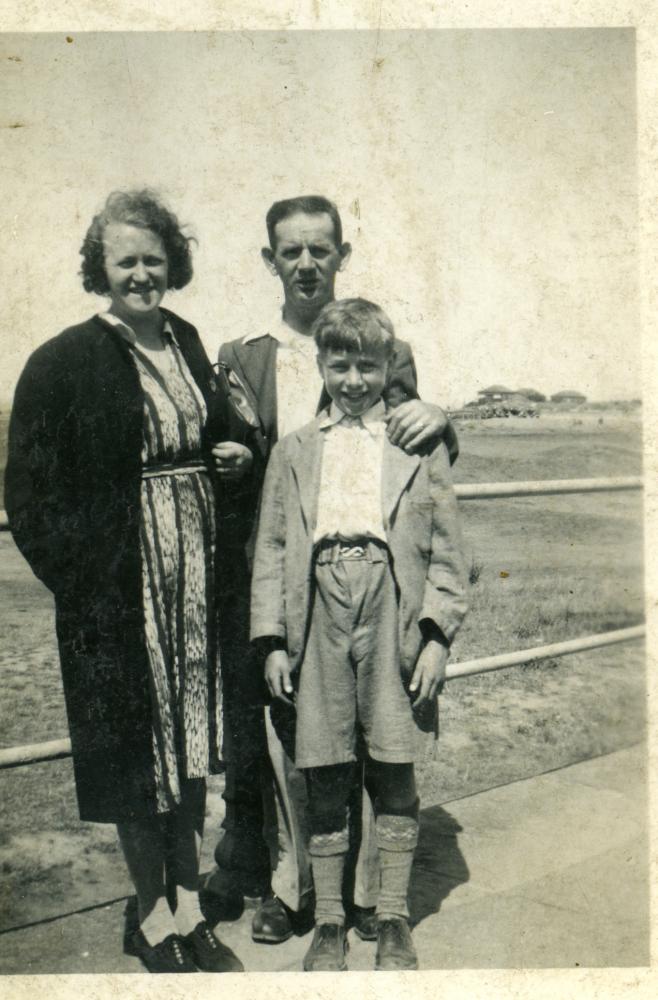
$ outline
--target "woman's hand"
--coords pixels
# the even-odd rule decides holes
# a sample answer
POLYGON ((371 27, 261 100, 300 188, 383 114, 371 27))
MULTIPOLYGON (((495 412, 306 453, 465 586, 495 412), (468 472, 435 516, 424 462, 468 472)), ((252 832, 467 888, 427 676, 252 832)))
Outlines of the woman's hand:
POLYGON ((413 709, 418 709, 435 698, 444 686, 446 675, 446 667, 449 655, 449 649, 434 639, 430 639, 423 648, 419 656, 409 689, 411 693, 419 692, 412 704, 413 709))
POLYGON ((285 650, 277 649, 269 653, 265 662, 265 679, 271 696, 292 705, 293 687, 290 676, 291 672, 288 654, 285 650))
POLYGON ((233 482, 241 480, 247 473, 251 467, 253 459, 251 451, 245 446, 234 442, 228 441, 215 445, 212 449, 216 471, 223 481, 233 482))
POLYGON ((387 433, 392 444, 396 445, 411 454, 417 451, 431 441, 437 441, 443 436, 448 420, 446 415, 442 409, 436 405, 417 400, 408 400, 395 408, 387 417, 387 433))

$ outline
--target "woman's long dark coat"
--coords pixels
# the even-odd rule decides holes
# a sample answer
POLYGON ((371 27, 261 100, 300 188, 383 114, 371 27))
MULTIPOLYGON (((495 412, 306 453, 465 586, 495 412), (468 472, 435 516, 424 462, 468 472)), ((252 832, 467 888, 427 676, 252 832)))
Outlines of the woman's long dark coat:
MULTIPOLYGON (((10 425, 5 501, 13 537, 34 571, 55 596, 57 632, 81 819, 111 823, 155 812, 151 701, 144 629, 140 543, 140 510, 143 395, 130 348, 117 331, 95 317, 46 342, 30 358, 18 384, 10 425)), ((205 447, 222 439, 244 440, 245 435, 219 387, 195 328, 166 310, 178 343, 208 406, 205 447)))

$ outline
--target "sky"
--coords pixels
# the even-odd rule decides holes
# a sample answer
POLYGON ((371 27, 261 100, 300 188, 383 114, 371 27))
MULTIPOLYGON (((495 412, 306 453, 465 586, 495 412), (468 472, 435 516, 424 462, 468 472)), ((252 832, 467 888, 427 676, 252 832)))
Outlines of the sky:
POLYGON ((455 407, 492 382, 553 392, 574 388, 594 399, 638 397, 640 353, 638 313, 634 32, 628 29, 131 33, 0 35, 0 214, 4 251, 0 256, 0 320, 4 349, 0 372, 0 400, 8 400, 28 355, 44 340, 106 306, 107 302, 81 290, 79 248, 91 218, 114 188, 156 187, 197 238, 194 279, 188 288, 168 295, 164 304, 195 324, 213 361, 220 342, 271 326, 280 307, 280 287, 260 260, 266 210, 275 199, 306 193, 323 193, 337 202, 353 252, 348 270, 338 277, 337 295, 362 295, 382 305, 416 354, 422 396, 455 407))

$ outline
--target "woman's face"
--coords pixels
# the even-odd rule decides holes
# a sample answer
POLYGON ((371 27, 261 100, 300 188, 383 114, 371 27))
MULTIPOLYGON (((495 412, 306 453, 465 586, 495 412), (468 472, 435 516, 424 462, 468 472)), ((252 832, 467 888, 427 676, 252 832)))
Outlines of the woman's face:
POLYGON ((105 268, 112 300, 112 311, 129 323, 145 316, 157 309, 167 289, 168 279, 168 261, 162 238, 152 231, 126 223, 111 223, 106 226, 103 237, 105 268))

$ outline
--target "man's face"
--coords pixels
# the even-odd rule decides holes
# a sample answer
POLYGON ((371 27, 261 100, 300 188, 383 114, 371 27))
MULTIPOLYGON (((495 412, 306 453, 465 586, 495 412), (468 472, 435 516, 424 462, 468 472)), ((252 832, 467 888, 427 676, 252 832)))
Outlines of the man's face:
POLYGON ((283 284, 286 305, 302 316, 315 318, 323 306, 334 299, 335 276, 348 260, 351 251, 350 244, 336 245, 332 218, 326 213, 312 214, 298 213, 280 221, 275 228, 276 249, 264 248, 263 257, 271 273, 278 275, 283 284))
POLYGON ((329 350, 318 355, 318 365, 328 393, 332 400, 342 412, 351 416, 359 416, 364 413, 380 399, 386 384, 389 363, 385 354, 375 353, 350 352, 342 350, 329 350))

